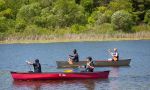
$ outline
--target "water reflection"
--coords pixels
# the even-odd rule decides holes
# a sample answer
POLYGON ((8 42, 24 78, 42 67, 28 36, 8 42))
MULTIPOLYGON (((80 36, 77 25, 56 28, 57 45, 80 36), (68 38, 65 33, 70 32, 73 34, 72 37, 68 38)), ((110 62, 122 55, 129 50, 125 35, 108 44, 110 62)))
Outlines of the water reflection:
POLYGON ((95 81, 93 80, 85 80, 87 81, 83 81, 85 82, 83 83, 86 89, 87 87, 87 90, 95 90, 95 81))
POLYGON ((114 78, 110 78, 113 80, 110 80, 109 87, 110 87, 109 90, 119 90, 119 82, 120 81, 116 80, 115 76, 114 78))
POLYGON ((112 67, 110 72, 110 76, 113 77, 119 77, 119 67, 112 67))
POLYGON ((119 67, 111 67, 110 76, 109 74, 111 81, 110 79, 109 86, 109 90, 119 90, 119 85, 118 87, 119 81, 115 79, 118 77, 119 77, 119 67))
POLYGON ((66 89, 72 90, 76 89, 77 90, 80 86, 80 89, 91 90, 95 90, 95 86, 96 88, 95 84, 98 83, 103 82, 105 81, 106 83, 107 79, 102 80, 104 79, 93 80, 89 79, 87 80, 55 80, 39 81, 13 81, 13 86, 14 90, 20 90, 24 89, 31 90, 42 90, 49 89, 54 90, 52 89, 57 90, 61 90, 65 88, 66 89))
POLYGON ((97 90, 97 88, 102 88, 100 89, 108 88, 110 90, 119 90, 119 85, 118 87, 119 81, 115 79, 118 77, 119 77, 119 67, 111 67, 111 71, 109 77, 111 78, 109 79, 98 79, 94 80, 90 79, 84 80, 55 80, 33 81, 13 81, 13 86, 14 90, 20 90, 24 89, 31 90, 43 90, 47 89, 54 90, 62 90, 63 88, 71 90, 77 90, 79 88, 83 90, 97 90), (108 87, 106 86, 107 84, 108 86, 108 87), (97 85, 98 83, 98 87, 97 85))

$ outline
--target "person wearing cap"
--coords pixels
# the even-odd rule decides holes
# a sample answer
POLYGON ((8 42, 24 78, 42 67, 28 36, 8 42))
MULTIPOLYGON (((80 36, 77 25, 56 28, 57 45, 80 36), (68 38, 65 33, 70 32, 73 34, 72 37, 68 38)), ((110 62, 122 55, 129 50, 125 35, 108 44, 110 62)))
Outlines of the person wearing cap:
POLYGON ((34 69, 34 72, 37 73, 41 73, 42 72, 41 69, 41 64, 39 63, 39 59, 36 59, 34 63, 27 61, 26 60, 27 64, 33 65, 34 69))
POLYGON ((94 70, 94 64, 92 60, 92 57, 87 57, 86 60, 87 60, 87 64, 85 66, 86 70, 85 68, 85 72, 93 72, 94 70))
POLYGON ((73 55, 69 55, 69 60, 67 61, 71 64, 73 64, 73 62, 79 62, 79 56, 76 49, 73 50, 73 55))
POLYGON ((112 61, 118 61, 119 59, 119 54, 117 48, 114 48, 114 52, 112 52, 109 50, 110 53, 112 57, 112 61))

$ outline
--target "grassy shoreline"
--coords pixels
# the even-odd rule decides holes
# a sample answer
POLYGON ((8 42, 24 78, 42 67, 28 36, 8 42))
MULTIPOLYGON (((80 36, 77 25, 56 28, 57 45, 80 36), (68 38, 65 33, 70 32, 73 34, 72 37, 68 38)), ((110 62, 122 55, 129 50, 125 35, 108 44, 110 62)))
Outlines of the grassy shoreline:
POLYGON ((0 44, 26 44, 39 43, 55 43, 68 42, 89 42, 102 41, 124 41, 137 40, 150 40, 150 38, 136 39, 122 38, 124 39, 113 39, 99 40, 71 40, 57 41, 43 40, 26 40, 22 41, 16 40, 18 41, 0 41, 0 44))
POLYGON ((4 39, 6 40, 2 40, 1 39, 0 44, 8 44, 23 43, 27 44, 30 43, 48 43, 63 42, 77 42, 92 41, 113 41, 128 40, 150 40, 150 32, 138 32, 136 33, 124 33, 108 34, 96 34, 92 33, 88 34, 73 34, 57 35, 44 35, 28 36, 24 37, 18 36, 12 37, 14 36, 10 36, 6 38, 4 39))

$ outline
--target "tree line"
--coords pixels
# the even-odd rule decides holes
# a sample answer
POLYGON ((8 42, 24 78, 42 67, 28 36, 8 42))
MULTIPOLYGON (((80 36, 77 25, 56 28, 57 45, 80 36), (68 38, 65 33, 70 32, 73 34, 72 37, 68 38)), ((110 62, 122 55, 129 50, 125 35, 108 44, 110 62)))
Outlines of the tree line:
POLYGON ((24 33, 31 34, 29 33, 43 34, 47 34, 47 32, 61 32, 62 29, 66 29, 67 27, 67 32, 74 33, 82 33, 87 32, 95 27, 95 29, 101 30, 100 28, 96 28, 101 26, 104 28, 108 26, 112 28, 113 31, 126 32, 133 32, 142 31, 143 27, 145 27, 147 31, 148 30, 150 29, 150 0, 0 0, 0 35, 4 35, 16 33, 24 33))

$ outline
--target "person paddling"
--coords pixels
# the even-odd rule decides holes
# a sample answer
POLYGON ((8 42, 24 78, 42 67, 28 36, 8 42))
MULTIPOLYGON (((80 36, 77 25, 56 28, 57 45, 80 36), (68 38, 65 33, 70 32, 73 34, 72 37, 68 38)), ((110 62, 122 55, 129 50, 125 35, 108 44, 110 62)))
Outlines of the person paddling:
POLYGON ((69 55, 69 61, 68 59, 69 64, 73 64, 73 62, 79 62, 79 56, 76 49, 73 50, 73 55, 69 55))
POLYGON ((87 62, 85 66, 85 72, 93 72, 94 70, 94 64, 92 60, 92 57, 88 57, 86 58, 87 62))
POLYGON ((34 72, 37 73, 41 73, 42 72, 41 69, 41 64, 39 63, 39 59, 36 59, 34 63, 27 61, 26 60, 27 64, 32 65, 33 65, 34 69, 34 72))
POLYGON ((110 49, 109 51, 112 57, 112 61, 118 61, 119 59, 119 54, 117 48, 114 48, 114 52, 110 52, 112 51, 110 49))

